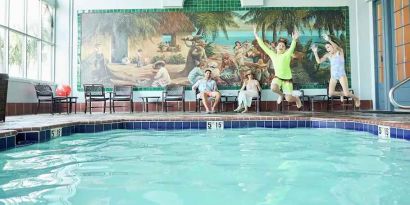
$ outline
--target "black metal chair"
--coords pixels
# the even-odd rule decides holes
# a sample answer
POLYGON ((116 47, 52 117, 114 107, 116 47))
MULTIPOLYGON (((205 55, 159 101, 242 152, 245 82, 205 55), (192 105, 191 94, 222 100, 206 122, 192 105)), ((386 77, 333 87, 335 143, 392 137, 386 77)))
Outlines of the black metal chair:
POLYGON ((105 96, 105 90, 103 85, 101 84, 84 84, 85 105, 84 113, 86 113, 88 104, 89 104, 89 111, 91 115, 92 109, 93 108, 97 108, 99 107, 94 107, 92 106, 92 102, 103 102, 104 106, 103 107, 103 111, 105 114, 106 106, 106 101, 111 99, 105 96))
POLYGON ((130 110, 131 114, 134 110, 133 107, 133 86, 131 85, 114 85, 113 92, 111 98, 111 102, 110 106, 115 114, 115 108, 118 107, 125 107, 123 106, 117 106, 116 107, 115 102, 129 102, 130 110))
MULTIPOLYGON (((338 105, 342 107, 346 112, 349 107, 352 107, 352 110, 355 110, 354 101, 352 98, 352 97, 343 96, 344 100, 342 102, 341 100, 341 96, 329 96, 329 83, 327 83, 327 111, 332 110, 330 111, 334 111, 334 107, 338 105)), ((338 81, 335 87, 335 89, 336 92, 343 92, 343 89, 340 83, 338 81)), ((349 93, 350 91, 353 95, 354 94, 354 90, 353 89, 349 89, 349 93)))
MULTIPOLYGON (((261 112, 260 111, 261 97, 261 91, 258 91, 258 95, 257 97, 253 97, 252 99, 252 103, 254 103, 256 107, 255 108, 257 113, 261 112)), ((245 89, 246 91, 246 86, 245 89)))
POLYGON ((184 113, 185 111, 185 87, 182 85, 174 84, 170 84, 165 87, 163 92, 162 95, 162 110, 166 112, 168 111, 168 102, 177 102, 181 101, 182 103, 182 108, 184 113))
MULTIPOLYGON (((51 113, 54 114, 54 113, 57 109, 57 107, 59 104, 66 103, 68 102, 66 97, 55 96, 53 90, 50 85, 46 84, 38 84, 34 85, 37 97, 38 103, 37 102, 36 114, 38 114, 40 103, 45 102, 49 102, 51 106, 51 113)), ((61 111, 59 108, 59 113, 61 113, 61 111)), ((67 112, 68 114, 68 110, 67 108, 67 112)))
POLYGON ((238 103, 238 99, 239 91, 235 94, 237 95, 227 94, 221 94, 221 102, 220 100, 221 109, 219 110, 224 111, 225 111, 226 113, 228 105, 231 104, 232 104, 234 108, 237 103, 238 103))

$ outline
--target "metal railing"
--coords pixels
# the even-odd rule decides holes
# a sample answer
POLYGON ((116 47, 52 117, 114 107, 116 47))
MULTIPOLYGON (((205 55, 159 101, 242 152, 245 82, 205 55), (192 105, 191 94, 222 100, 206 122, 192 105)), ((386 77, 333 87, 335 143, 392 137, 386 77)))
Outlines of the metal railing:
POLYGON ((410 77, 400 82, 396 85, 390 89, 389 94, 389 98, 390 102, 394 107, 402 109, 410 109, 410 106, 402 105, 399 104, 394 98, 394 93, 396 90, 397 89, 401 86, 409 81, 410 81, 410 77))

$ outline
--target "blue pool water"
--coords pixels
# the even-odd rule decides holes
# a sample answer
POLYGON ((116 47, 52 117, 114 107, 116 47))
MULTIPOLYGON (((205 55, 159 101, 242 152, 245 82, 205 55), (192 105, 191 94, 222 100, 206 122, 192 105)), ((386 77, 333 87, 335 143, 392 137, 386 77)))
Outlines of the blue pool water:
POLYGON ((335 129, 275 129, 253 128, 251 129, 236 129, 214 132, 208 132, 204 130, 172 131, 140 131, 120 130, 91 134, 78 134, 53 140, 49 142, 15 149, 0 153, 0 204, 99 204, 178 205, 252 205, 278 204, 283 205, 357 204, 382 205, 410 204, 410 143, 403 140, 379 140, 371 134, 335 129))

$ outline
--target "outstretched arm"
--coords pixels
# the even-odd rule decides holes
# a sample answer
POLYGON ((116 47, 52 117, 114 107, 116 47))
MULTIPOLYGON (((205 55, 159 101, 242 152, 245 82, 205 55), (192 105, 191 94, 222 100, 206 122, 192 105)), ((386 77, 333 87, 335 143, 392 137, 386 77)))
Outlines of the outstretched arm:
POLYGON ((314 54, 316 62, 319 64, 325 61, 328 56, 328 54, 326 54, 321 58, 319 58, 318 53, 318 47, 316 46, 312 46, 311 48, 314 54))
POLYGON ((343 49, 337 45, 337 44, 332 41, 329 35, 325 34, 323 34, 323 36, 324 40, 328 42, 332 45, 334 49, 341 53, 342 56, 343 54, 343 49))
POLYGON ((294 32, 292 34, 292 42, 290 48, 285 52, 292 53, 290 54, 294 53, 294 51, 296 47, 296 43, 300 35, 299 34, 298 30, 295 28, 294 32))
POLYGON ((257 33, 256 27, 254 25, 254 34, 255 38, 257 41, 259 46, 264 52, 270 56, 272 56, 276 53, 275 52, 271 50, 271 49, 266 46, 262 39, 260 39, 257 33))

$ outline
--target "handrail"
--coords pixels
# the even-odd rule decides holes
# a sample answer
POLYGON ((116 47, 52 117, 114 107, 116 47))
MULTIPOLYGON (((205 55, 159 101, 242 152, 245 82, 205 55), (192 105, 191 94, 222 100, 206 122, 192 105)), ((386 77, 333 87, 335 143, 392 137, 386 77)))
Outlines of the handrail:
POLYGON ((410 109, 410 106, 401 105, 398 103, 397 102, 394 98, 394 94, 395 90, 401 86, 409 81, 410 81, 410 77, 400 82, 396 85, 390 89, 389 94, 389 99, 391 104, 396 107, 403 109, 410 109))

